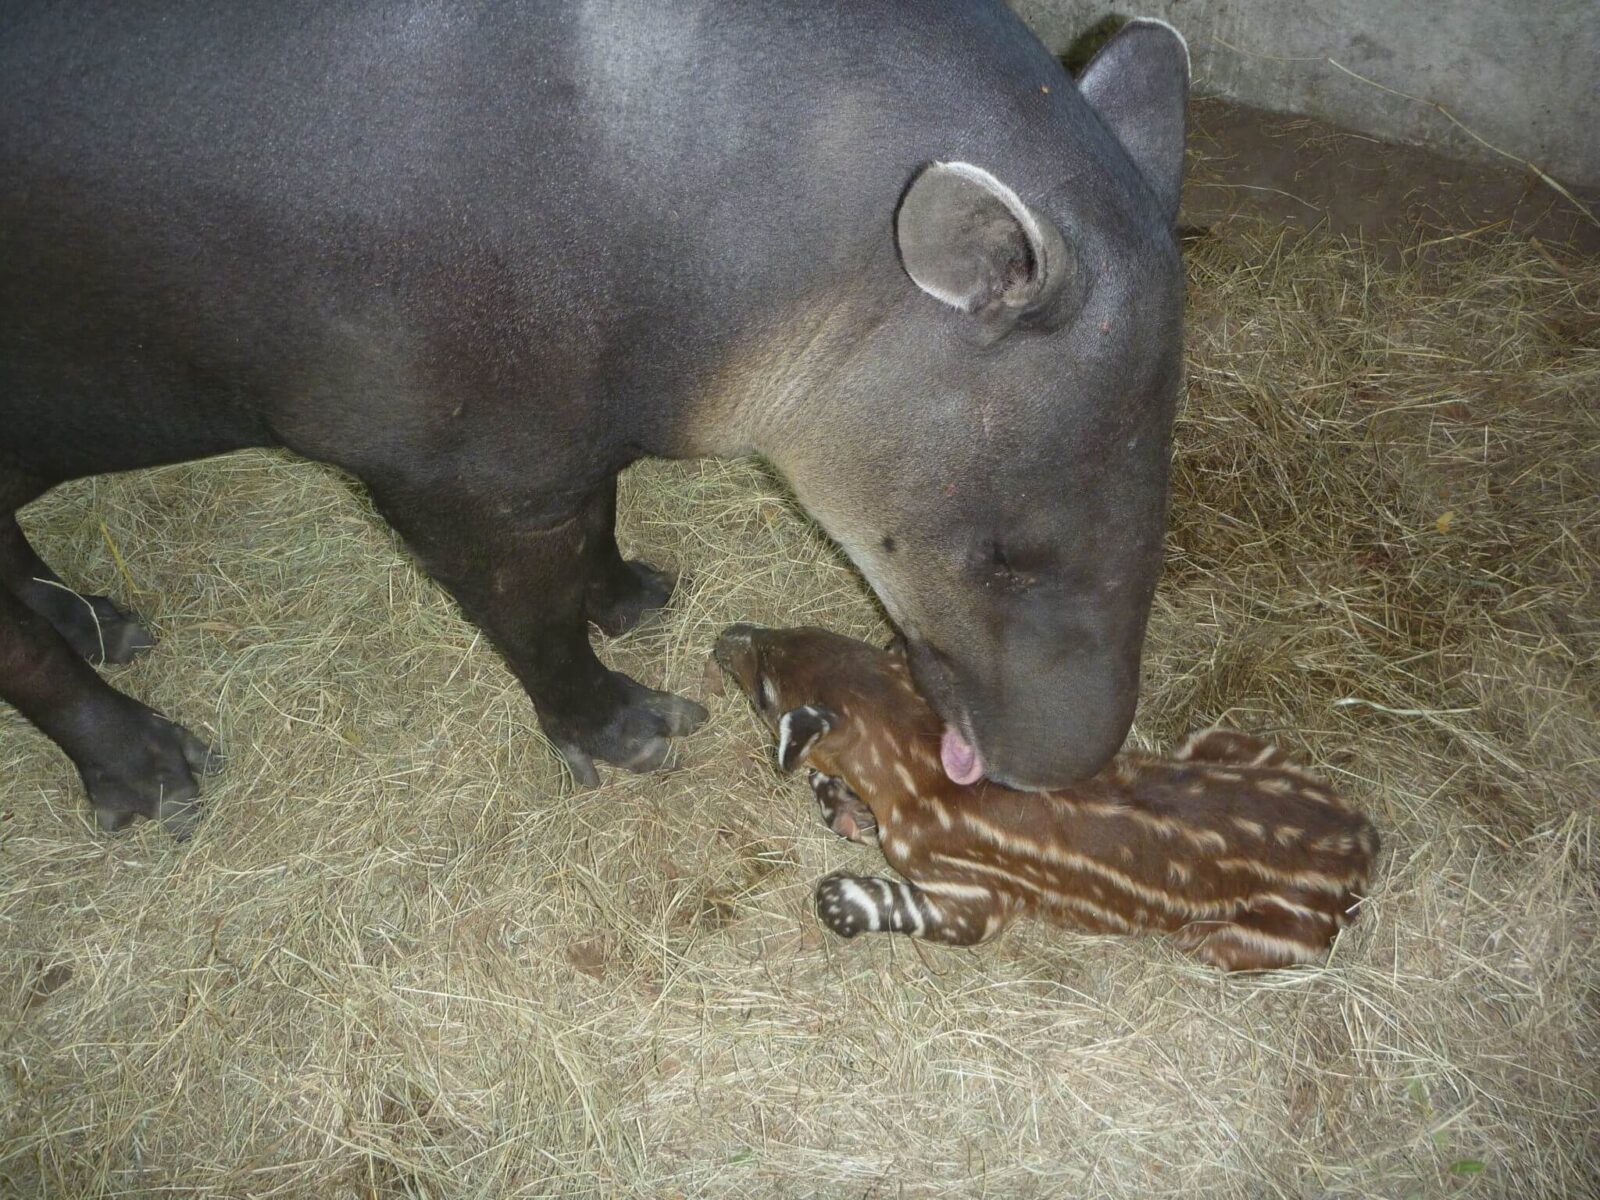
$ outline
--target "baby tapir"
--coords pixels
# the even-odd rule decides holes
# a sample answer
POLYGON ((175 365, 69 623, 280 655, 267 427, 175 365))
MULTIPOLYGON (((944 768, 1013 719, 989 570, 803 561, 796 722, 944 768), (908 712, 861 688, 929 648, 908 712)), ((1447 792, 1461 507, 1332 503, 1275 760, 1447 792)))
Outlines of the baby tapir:
POLYGON ((779 737, 778 762, 786 772, 805 762, 825 820, 840 836, 880 845, 889 864, 908 881, 837 874, 821 881, 816 892, 818 915, 836 933, 901 932, 950 944, 970 946, 996 936, 1019 912, 1030 911, 1098 932, 1168 931, 1181 948, 1224 970, 1257 970, 1324 961, 1337 931, 1349 921, 1370 874, 1378 843, 1373 826, 1312 775, 1290 764, 1282 751, 1243 733, 1213 730, 1194 735, 1169 758, 1125 752, 1100 774, 1062 791, 1018 792, 984 780, 960 786, 940 766, 941 721, 913 686, 902 655, 816 628, 775 630, 737 624, 722 634, 714 653, 779 737))

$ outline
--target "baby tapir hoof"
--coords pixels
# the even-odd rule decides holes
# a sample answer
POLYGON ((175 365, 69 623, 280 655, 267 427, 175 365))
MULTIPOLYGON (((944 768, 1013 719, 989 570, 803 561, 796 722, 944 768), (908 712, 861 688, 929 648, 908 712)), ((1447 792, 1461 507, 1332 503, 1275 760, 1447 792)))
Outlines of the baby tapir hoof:
POLYGON ((200 815, 196 775, 217 773, 223 767, 222 757, 189 731, 139 704, 107 727, 97 761, 79 764, 81 775, 101 828, 117 832, 139 817, 160 821, 168 833, 182 841, 191 835, 200 815))
POLYGON ((876 846, 879 840, 877 822, 870 809, 842 778, 827 775, 814 769, 808 769, 808 780, 818 803, 824 823, 837 835, 858 844, 876 846))
POLYGON ((607 636, 617 636, 634 628, 668 603, 677 581, 675 574, 636 560, 628 560, 620 563, 620 569, 607 573, 593 584, 586 599, 585 612, 588 619, 607 636))
POLYGON ((917 886, 902 881, 876 877, 853 876, 841 873, 824 878, 816 888, 816 911, 822 922, 841 937, 852 938, 863 932, 906 933, 965 946, 988 937, 1004 922, 999 920, 979 927, 962 917, 953 920, 917 886))
POLYGON ((614 671, 611 678, 620 687, 624 698, 595 733, 576 731, 567 736, 554 735, 551 740, 580 788, 599 787, 600 777, 593 760, 598 759, 637 773, 645 773, 663 765, 671 749, 670 738, 688 735, 709 716, 705 707, 684 698, 645 687, 614 671))
POLYGON ((877 906, 863 892, 862 881, 846 875, 833 875, 820 880, 815 891, 815 904, 818 917, 827 927, 840 936, 849 939, 876 927, 870 923, 871 916, 877 912, 877 906))

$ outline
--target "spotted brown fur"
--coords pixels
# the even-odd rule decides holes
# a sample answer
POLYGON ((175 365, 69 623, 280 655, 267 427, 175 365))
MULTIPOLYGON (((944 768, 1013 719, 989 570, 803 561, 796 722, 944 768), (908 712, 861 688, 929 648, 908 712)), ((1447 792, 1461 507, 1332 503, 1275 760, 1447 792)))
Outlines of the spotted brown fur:
POLYGON ((1264 969, 1324 961, 1338 930, 1350 921, 1371 873, 1378 842, 1374 826, 1317 777, 1291 763, 1283 751, 1245 733, 1216 729, 1194 735, 1167 757, 1124 752, 1101 774, 1065 790, 1018 792, 984 780, 964 787, 948 779, 939 762, 940 720, 915 689, 901 655, 817 629, 763 630, 737 625, 719 640, 717 656, 780 735, 780 759, 789 767, 806 764, 825 819, 842 836, 877 845, 906 882, 836 874, 817 888, 818 915, 837 933, 900 932, 960 946, 989 940, 1025 911, 1096 932, 1166 932, 1187 952, 1226 971, 1264 969))

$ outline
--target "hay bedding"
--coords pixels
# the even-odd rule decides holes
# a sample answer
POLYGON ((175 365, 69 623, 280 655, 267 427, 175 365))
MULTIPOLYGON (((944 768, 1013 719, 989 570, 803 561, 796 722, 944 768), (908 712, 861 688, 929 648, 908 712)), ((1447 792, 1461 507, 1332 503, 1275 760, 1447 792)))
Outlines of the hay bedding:
MULTIPOLYGON (((1600 504, 1600 270, 1515 241, 1446 243, 1394 270, 1359 248, 1232 227, 1192 248, 1192 379, 1180 429, 1170 561, 1154 618, 1137 740, 1157 746, 1214 719, 1277 732, 1370 808, 1387 838, 1376 892, 1327 971, 1223 979, 1158 945, 1024 929, 976 952, 824 938, 807 907, 819 875, 872 857, 821 830, 803 786, 773 778, 764 738, 736 695, 722 695, 672 771, 573 796, 502 665, 332 474, 265 452, 74 485, 35 505, 24 522, 68 578, 110 588, 154 618, 163 644, 114 681, 223 742, 231 757, 197 839, 179 849, 154 828, 97 836, 66 763, 12 712, 0 713, 0 1194, 19 1195, 415 1196, 1547 1197, 1600 1195, 1596 983, 1600 504)), ((751 464, 648 464, 624 480, 624 545, 694 573, 667 620, 604 650, 648 682, 703 695, 705 651, 727 621, 814 622, 877 636, 882 623, 853 574, 751 464)))

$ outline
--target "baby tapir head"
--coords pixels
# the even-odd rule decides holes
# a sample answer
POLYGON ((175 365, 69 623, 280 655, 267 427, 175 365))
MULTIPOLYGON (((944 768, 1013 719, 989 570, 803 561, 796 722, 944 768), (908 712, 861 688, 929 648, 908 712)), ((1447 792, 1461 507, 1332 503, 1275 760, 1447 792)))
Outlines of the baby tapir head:
POLYGON ((913 686, 903 652, 896 646, 885 650, 827 630, 812 627, 772 629, 742 624, 725 629, 714 647, 714 659, 740 685, 759 714, 778 737, 778 762, 783 771, 793 770, 805 756, 830 741, 848 738, 856 721, 877 729, 888 727, 903 738, 921 738, 937 746, 943 724, 913 686))

